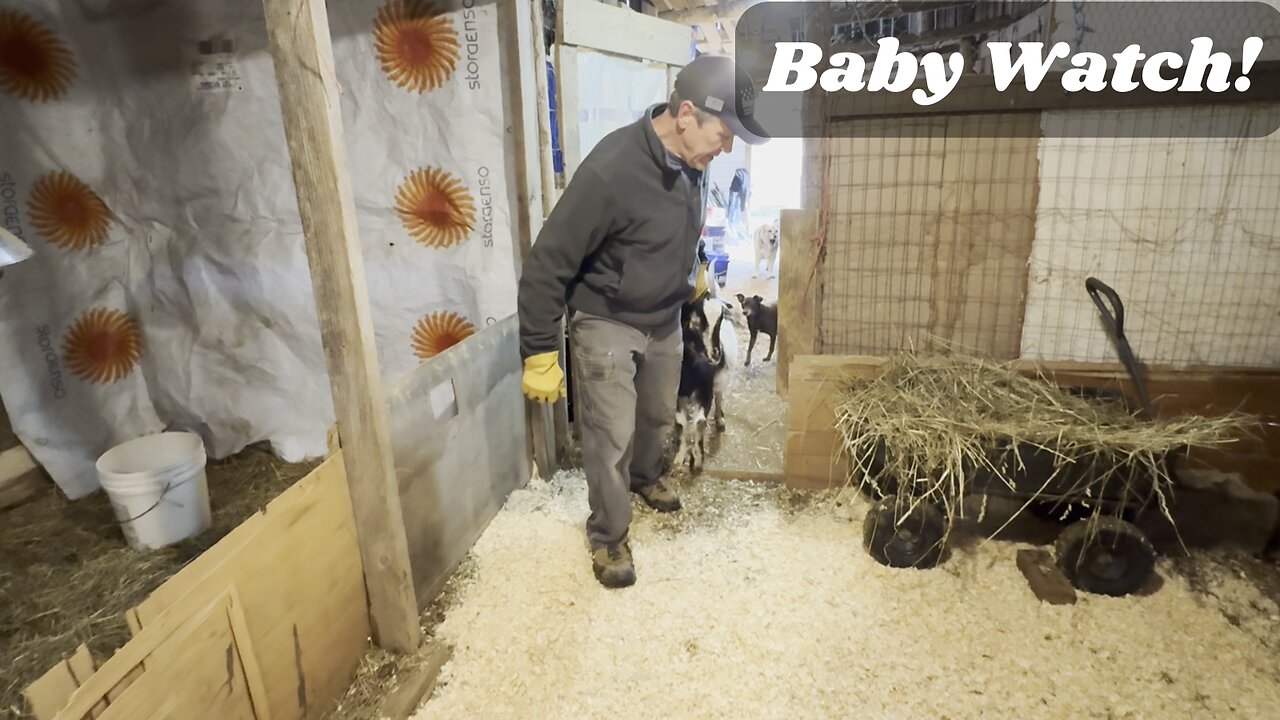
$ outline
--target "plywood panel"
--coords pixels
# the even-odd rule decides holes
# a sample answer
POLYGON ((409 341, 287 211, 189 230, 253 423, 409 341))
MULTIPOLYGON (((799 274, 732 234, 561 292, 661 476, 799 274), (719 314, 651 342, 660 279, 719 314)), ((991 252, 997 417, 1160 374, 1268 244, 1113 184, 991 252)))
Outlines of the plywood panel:
POLYGON ((820 314, 821 352, 836 354, 860 353, 887 354, 908 348, 927 349, 955 343, 1004 360, 1019 356, 1027 261, 1034 232, 1037 139, 1012 137, 1038 125, 1035 115, 997 115, 977 117, 914 118, 872 121, 864 136, 830 140, 830 181, 824 192, 830 212, 822 274, 823 293, 820 314), (1002 125, 1011 137, 999 139, 968 138, 977 123, 1002 125))
MULTIPOLYGON (((23 694, 36 720, 50 720, 64 707, 75 692, 95 671, 95 664, 87 646, 81 644, 72 656, 54 666, 24 690, 23 694)), ((89 717, 97 719, 106 708, 106 702, 102 701, 94 705, 89 717)))
POLYGON ((229 594, 185 620, 180 628, 166 639, 149 658, 146 671, 119 696, 102 716, 102 720, 131 720, 135 718, 170 718, 174 720, 204 717, 232 720, 260 720, 269 716, 269 708, 263 707, 264 715, 256 713, 244 659, 247 654, 252 659, 252 650, 238 643, 231 619, 232 603, 229 594))
POLYGON ((344 691, 369 638, 367 602, 341 452, 337 453, 177 574, 135 609, 140 637, 172 607, 220 596, 235 587, 245 632, 249 635, 256 665, 262 669, 266 698, 265 709, 276 719, 319 717, 329 702, 344 691))

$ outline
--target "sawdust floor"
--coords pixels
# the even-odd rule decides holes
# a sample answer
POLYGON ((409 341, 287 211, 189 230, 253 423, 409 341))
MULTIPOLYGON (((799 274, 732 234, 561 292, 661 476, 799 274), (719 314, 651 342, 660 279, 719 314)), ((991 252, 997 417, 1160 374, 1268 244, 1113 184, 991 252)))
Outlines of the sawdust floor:
MULTIPOLYGON (((455 652, 419 718, 1067 718, 1273 718, 1280 703, 1280 608, 1240 571, 1250 561, 1203 555, 1158 565, 1161 579, 1142 595, 1121 598, 1081 595, 1076 606, 1041 605, 1014 564, 1019 542, 981 542, 957 530, 955 550, 942 566, 932 570, 892 570, 874 563, 861 549, 863 499, 793 492, 774 484, 711 480, 680 482, 686 510, 662 516, 638 505, 632 535, 639 583, 625 590, 605 590, 593 578, 583 536, 587 505, 584 479, 578 472, 564 472, 515 492, 478 542, 435 613, 444 619, 431 633, 455 652)), ((1275 575, 1273 565, 1252 570, 1275 575)))

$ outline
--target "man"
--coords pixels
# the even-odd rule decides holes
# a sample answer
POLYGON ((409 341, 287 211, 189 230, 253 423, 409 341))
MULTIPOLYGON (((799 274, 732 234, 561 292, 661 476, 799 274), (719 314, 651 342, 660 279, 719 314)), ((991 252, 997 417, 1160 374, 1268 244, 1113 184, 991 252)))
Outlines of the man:
POLYGON ((572 311, 569 323, 580 401, 577 411, 591 511, 586 527, 596 578, 608 588, 633 585, 635 574, 627 534, 631 518, 630 492, 634 492, 658 512, 679 510, 679 498, 660 478, 665 442, 673 424, 682 355, 680 306, 707 287, 696 253, 704 218, 707 188, 704 170, 719 153, 731 151, 735 136, 756 145, 766 136, 753 117, 754 91, 749 78, 727 57, 702 56, 679 71, 669 103, 652 106, 637 122, 608 134, 583 161, 544 226, 525 263, 518 294, 524 393, 533 400, 552 402, 564 393, 563 373, 557 361, 560 320, 567 308, 572 311))

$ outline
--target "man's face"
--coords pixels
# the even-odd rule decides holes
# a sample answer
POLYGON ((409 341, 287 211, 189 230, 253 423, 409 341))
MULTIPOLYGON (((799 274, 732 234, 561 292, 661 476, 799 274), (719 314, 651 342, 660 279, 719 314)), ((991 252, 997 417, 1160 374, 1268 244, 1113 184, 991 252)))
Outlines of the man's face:
POLYGON ((683 101, 677 117, 679 136, 683 151, 682 159, 692 167, 698 170, 704 170, 711 161, 722 152, 727 153, 732 151, 734 137, 732 131, 716 116, 704 115, 701 123, 698 122, 699 111, 689 101, 683 101))

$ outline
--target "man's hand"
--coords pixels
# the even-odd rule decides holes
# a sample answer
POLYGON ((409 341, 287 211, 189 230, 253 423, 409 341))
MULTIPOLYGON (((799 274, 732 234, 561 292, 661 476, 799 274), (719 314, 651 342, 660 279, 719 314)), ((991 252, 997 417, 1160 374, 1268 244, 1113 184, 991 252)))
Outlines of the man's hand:
POLYGON ((532 401, 551 403, 566 394, 564 375, 558 363, 558 352, 553 351, 527 357, 524 362, 524 370, 522 380, 522 391, 532 401))

